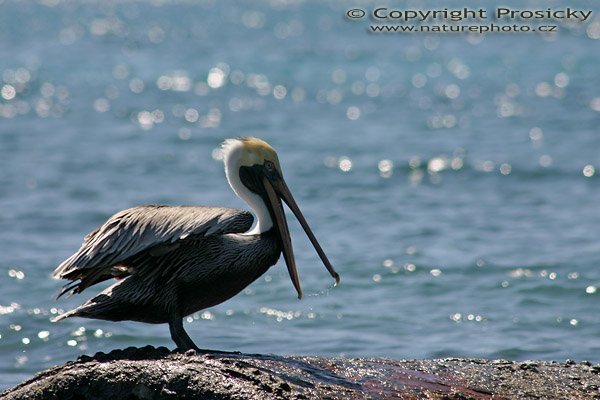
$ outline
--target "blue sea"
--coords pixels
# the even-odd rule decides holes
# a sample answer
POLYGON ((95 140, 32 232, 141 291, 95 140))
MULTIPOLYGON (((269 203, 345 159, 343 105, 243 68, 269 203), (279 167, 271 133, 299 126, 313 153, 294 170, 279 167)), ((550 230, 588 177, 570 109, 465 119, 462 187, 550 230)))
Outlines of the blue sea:
MULTIPOLYGON (((106 286, 99 285, 68 299, 53 300, 63 283, 51 277, 54 267, 78 249, 83 237, 119 210, 142 204, 247 206, 228 188, 218 147, 225 138, 256 134, 271 143, 278 151, 287 183, 342 280, 337 288, 293 216, 288 217, 305 298, 298 300, 282 260, 234 299, 187 317, 185 328, 200 347, 245 352, 334 356, 408 358, 464 357, 600 361, 600 9, 595 1, 508 1, 501 4, 516 9, 594 10, 588 21, 520 20, 521 25, 557 24, 557 33, 370 33, 368 13, 376 6, 370 2, 277 0, 228 2, 206 1, 122 1, 0 0, 0 389, 7 388, 48 367, 101 351, 147 345, 174 347, 166 325, 72 319, 51 323, 50 318, 82 303, 106 286), (344 16, 349 8, 367 10, 367 18, 353 19, 344 16)), ((381 2, 391 9, 441 9, 435 2, 381 2)))

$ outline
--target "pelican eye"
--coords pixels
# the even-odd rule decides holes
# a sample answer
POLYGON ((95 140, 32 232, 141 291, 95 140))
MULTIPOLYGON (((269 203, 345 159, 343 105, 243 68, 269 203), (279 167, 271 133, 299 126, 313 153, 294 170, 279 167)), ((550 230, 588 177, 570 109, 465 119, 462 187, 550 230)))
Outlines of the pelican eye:
POLYGON ((266 160, 264 164, 264 165, 267 170, 267 171, 272 172, 275 170, 275 166, 273 162, 269 160, 266 160))

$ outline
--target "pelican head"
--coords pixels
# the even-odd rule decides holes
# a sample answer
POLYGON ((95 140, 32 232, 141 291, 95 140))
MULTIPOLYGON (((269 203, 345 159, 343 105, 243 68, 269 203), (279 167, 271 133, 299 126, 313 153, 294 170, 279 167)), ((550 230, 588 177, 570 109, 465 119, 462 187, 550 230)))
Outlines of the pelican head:
POLYGON ((280 236, 284 257, 290 277, 298 294, 298 298, 302 298, 302 292, 294 258, 290 235, 281 200, 291 209, 303 228, 328 271, 335 279, 337 284, 340 278, 332 266, 307 223, 284 180, 276 150, 266 142, 256 137, 243 137, 235 139, 228 139, 222 145, 226 175, 230 185, 236 194, 250 205, 257 216, 255 226, 246 234, 259 234, 264 233, 272 229, 274 224, 280 236))

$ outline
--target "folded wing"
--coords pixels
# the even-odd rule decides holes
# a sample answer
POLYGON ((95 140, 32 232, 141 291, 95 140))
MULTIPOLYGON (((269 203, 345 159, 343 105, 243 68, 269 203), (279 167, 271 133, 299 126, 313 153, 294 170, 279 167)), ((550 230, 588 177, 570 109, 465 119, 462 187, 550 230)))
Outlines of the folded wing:
POLYGON ((167 251, 178 242, 193 237, 233 233, 241 233, 249 230, 253 222, 252 214, 246 211, 232 208, 191 206, 162 206, 151 205, 126 209, 114 215, 100 227, 86 236, 80 249, 57 267, 53 274, 55 277, 79 282, 66 285, 58 297, 68 292, 78 293, 96 283, 114 277, 130 275, 126 265, 121 265, 129 258, 147 250, 159 253, 167 251))

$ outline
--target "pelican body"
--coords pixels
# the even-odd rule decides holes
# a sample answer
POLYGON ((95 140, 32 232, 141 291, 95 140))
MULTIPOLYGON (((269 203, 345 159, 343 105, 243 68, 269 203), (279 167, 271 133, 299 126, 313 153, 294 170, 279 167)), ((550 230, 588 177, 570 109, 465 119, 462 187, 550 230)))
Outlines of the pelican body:
POLYGON ((288 271, 299 298, 302 293, 282 201, 293 211, 330 274, 339 282, 339 276, 330 263, 300 211, 283 178, 277 154, 269 144, 253 136, 225 140, 222 148, 227 179, 234 192, 251 207, 256 217, 244 210, 220 207, 147 205, 124 210, 112 216, 100 227, 86 236, 80 249, 56 268, 55 277, 69 280, 59 295, 80 293, 88 287, 115 277, 117 282, 80 306, 57 317, 55 321, 74 316, 115 321, 130 320, 148 323, 168 323, 172 338, 179 350, 198 349, 183 327, 182 319, 192 313, 222 303, 238 293, 262 275, 277 262, 283 251, 288 271))

